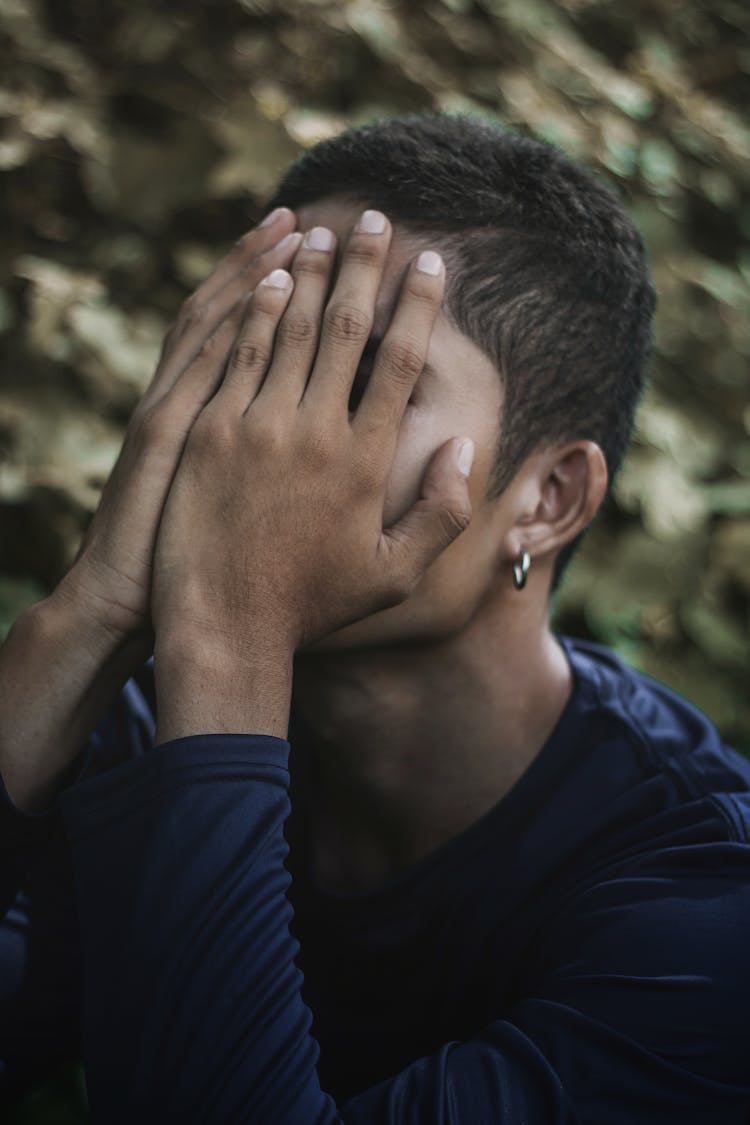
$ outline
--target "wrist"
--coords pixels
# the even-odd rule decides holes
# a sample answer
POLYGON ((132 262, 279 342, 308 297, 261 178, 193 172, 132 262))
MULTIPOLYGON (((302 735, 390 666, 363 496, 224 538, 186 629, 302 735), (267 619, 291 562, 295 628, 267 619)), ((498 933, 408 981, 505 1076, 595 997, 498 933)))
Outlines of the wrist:
POLYGON ((120 685, 139 669, 153 652, 153 636, 147 631, 124 634, 99 618, 80 592, 72 590, 63 580, 51 594, 28 609, 13 627, 23 632, 31 649, 49 653, 67 684, 81 684, 113 678, 120 685))
POLYGON ((94 642, 117 646, 127 641, 151 639, 150 621, 144 615, 133 610, 112 594, 95 565, 84 554, 79 556, 55 588, 49 598, 58 613, 69 617, 77 622, 94 642))
POLYGON ((184 624, 168 630, 161 628, 156 636, 155 665, 158 722, 157 743, 198 734, 225 733, 267 734, 282 738, 287 737, 292 682, 293 648, 271 630, 259 626, 250 638, 238 638, 184 624))
POLYGON ((117 692, 149 654, 150 646, 145 638, 124 640, 100 626, 72 598, 58 590, 19 615, 0 651, 0 692, 4 700, 0 717, 0 770, 9 796, 21 808, 31 812, 50 805, 63 777, 117 692))
POLYGON ((48 596, 27 611, 33 621, 35 629, 49 636, 56 636, 64 640, 65 647, 69 652, 74 649, 88 656, 92 662, 99 664, 120 653, 127 647, 139 647, 139 641, 144 650, 143 659, 148 656, 151 647, 146 633, 125 632, 115 627, 114 623, 98 612, 96 604, 87 599, 85 590, 66 576, 48 596))

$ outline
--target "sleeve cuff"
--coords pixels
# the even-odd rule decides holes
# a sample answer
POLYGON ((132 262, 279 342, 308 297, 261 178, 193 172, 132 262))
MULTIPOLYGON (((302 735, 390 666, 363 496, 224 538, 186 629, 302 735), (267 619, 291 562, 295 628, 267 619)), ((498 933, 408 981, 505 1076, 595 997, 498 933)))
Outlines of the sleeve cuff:
POLYGON ((102 824, 126 817, 146 802, 160 798, 174 788, 222 780, 271 780, 285 789, 289 787, 289 742, 269 735, 235 734, 202 734, 177 739, 160 745, 144 756, 127 761, 98 776, 83 781, 62 793, 59 800, 70 839, 86 836, 102 824))

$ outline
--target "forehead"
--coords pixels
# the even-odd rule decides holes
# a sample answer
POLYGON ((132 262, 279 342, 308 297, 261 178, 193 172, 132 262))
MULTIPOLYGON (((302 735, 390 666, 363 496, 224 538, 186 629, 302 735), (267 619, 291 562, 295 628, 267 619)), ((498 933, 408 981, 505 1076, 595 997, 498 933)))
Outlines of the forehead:
MULTIPOLYGON (((425 370, 438 375, 453 397, 452 401, 475 399, 483 405, 487 419, 496 420, 503 397, 502 380, 492 360, 467 336, 457 328, 451 316, 447 315, 444 305, 433 327, 425 370)), ((440 250, 439 246, 430 243, 428 236, 413 234, 394 224, 393 234, 376 304, 372 335, 382 336, 387 329, 404 275, 410 263, 422 249, 430 248, 440 250)), ((334 231, 338 241, 337 267, 352 229, 365 206, 344 198, 328 198, 296 209, 298 228, 304 231, 314 226, 325 226, 334 231)))

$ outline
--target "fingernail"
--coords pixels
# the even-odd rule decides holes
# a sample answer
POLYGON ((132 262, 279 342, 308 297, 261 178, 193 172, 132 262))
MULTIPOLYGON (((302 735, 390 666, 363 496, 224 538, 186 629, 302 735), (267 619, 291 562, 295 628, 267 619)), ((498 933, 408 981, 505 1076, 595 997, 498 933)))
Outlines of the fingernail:
POLYGON ((457 457, 457 465, 459 472, 468 479, 474 458, 475 448, 474 442, 470 439, 466 439, 459 446, 457 457))
POLYGON ((273 250, 278 250, 291 245, 292 243, 301 241, 302 237, 301 232, 290 232, 277 243, 274 245, 273 250))
POLYGON ((304 247, 311 249, 322 251, 329 252, 333 249, 334 241, 333 233, 328 229, 324 227, 314 227, 306 233, 303 242, 304 247))
POLYGON ((260 228, 269 226, 277 220, 286 209, 281 207, 273 210, 258 224, 260 228))
POLYGON ((365 210, 360 217, 355 229, 356 232, 378 234, 384 232, 386 225, 386 216, 377 210, 365 210))
POLYGON ((416 262, 416 268, 421 272, 434 276, 440 275, 442 265, 442 259, 439 254, 431 250, 421 252, 416 262))
POLYGON ((287 289, 291 283, 291 277, 289 273, 282 269, 276 269, 261 280, 259 284, 281 289, 287 289))

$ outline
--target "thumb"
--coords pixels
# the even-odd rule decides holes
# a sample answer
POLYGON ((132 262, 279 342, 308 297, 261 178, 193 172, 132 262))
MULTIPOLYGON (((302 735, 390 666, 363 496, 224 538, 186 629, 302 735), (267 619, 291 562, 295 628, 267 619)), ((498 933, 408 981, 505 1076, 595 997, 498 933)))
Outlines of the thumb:
POLYGON ((388 541, 395 568, 409 585, 419 579, 430 564, 469 524, 471 517, 471 504, 468 487, 468 479, 474 454, 474 442, 467 438, 452 438, 433 455, 424 475, 419 499, 398 522, 383 532, 388 541))

